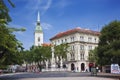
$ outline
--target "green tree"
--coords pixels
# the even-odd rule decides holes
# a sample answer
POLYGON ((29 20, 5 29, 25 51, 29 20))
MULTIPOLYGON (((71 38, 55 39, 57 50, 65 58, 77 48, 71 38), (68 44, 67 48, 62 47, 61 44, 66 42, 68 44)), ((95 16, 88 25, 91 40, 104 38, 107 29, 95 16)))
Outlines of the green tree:
MULTIPOLYGON (((12 21, 11 17, 9 15, 9 10, 7 6, 5 5, 4 0, 0 0, 0 26, 6 26, 7 27, 9 31, 13 32, 14 31, 25 31, 27 29, 23 28, 19 28, 21 29, 15 28, 11 27, 13 28, 8 27, 8 25, 7 24, 12 21)), ((10 5, 14 8, 16 6, 10 1, 12 0, 7 0, 10 5)))
POLYGON ((97 51, 99 59, 98 60, 99 64, 104 65, 105 65, 113 63, 118 63, 120 66, 120 21, 114 21, 112 22, 107 25, 106 25, 102 28, 100 38, 99 37, 100 41, 99 42, 97 51))
POLYGON ((25 52, 23 56, 24 56, 24 61, 29 64, 33 63, 34 61, 36 63, 39 68, 40 71, 43 69, 41 68, 45 66, 45 62, 46 60, 50 60, 51 58, 51 52, 52 54, 51 50, 51 46, 32 46, 29 51, 25 51, 25 52))
MULTIPOLYGON (((9 15, 9 10, 6 5, 5 6, 4 0, 0 0, 0 23, 5 24, 6 24, 11 21, 11 17, 9 15)), ((14 7, 13 3, 9 0, 7 1, 11 4, 13 4, 10 6, 14 7)))
MULTIPOLYGON (((20 51, 23 50, 22 44, 17 40, 15 36, 12 32, 14 31, 18 31, 14 29, 16 28, 10 30, 10 27, 9 29, 8 24, 11 20, 10 16, 9 15, 9 10, 6 5, 5 6, 4 0, 0 0, 0 67, 3 66, 4 66, 17 63, 21 63, 20 56, 19 58, 20 54, 21 56, 20 51)), ((14 6, 10 0, 7 1, 10 3, 14 8, 14 6)), ((21 30, 19 31, 23 31, 25 30, 21 30)))
POLYGON ((31 64, 33 61, 33 52, 30 50, 25 50, 27 51, 23 51, 22 54, 22 58, 23 62, 25 62, 27 64, 31 64))
POLYGON ((61 44, 56 46, 54 46, 55 50, 55 56, 58 56, 59 60, 61 58, 59 57, 66 58, 67 58, 68 48, 68 44, 66 42, 65 44, 61 44))
POLYGON ((96 61, 98 61, 97 48, 93 49, 95 50, 90 50, 89 53, 89 57, 88 58, 89 62, 91 62, 97 64, 98 62, 96 61))
POLYGON ((55 51, 54 49, 55 57, 56 58, 57 56, 59 60, 58 63, 59 65, 61 60, 62 59, 66 60, 68 51, 68 47, 69 47, 67 43, 63 44, 62 44, 54 46, 55 51))
POLYGON ((5 54, 12 53, 16 53, 18 51, 23 49, 22 44, 15 38, 15 34, 14 36, 5 26, 0 26, 0 38, 1 36, 0 40, 0 44, 1 42, 0 47, 0 60, 5 54))
POLYGON ((51 50, 51 46, 37 46, 39 47, 35 47, 34 52, 34 61, 37 62, 38 66, 41 72, 43 66, 45 65, 45 60, 49 60, 51 57, 51 52, 52 54, 51 50))

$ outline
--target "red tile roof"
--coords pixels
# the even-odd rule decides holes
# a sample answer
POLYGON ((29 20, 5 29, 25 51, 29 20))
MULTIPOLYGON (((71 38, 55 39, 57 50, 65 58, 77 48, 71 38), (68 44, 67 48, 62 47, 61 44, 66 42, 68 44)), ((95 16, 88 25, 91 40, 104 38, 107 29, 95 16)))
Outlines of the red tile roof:
POLYGON ((94 31, 86 29, 82 29, 78 27, 79 28, 76 28, 63 32, 58 33, 58 34, 51 38, 49 39, 52 40, 53 40, 64 36, 72 34, 77 32, 80 33, 90 34, 99 36, 100 34, 100 32, 96 31, 94 31))
POLYGON ((42 46, 52 46, 52 44, 50 43, 43 43, 42 46))

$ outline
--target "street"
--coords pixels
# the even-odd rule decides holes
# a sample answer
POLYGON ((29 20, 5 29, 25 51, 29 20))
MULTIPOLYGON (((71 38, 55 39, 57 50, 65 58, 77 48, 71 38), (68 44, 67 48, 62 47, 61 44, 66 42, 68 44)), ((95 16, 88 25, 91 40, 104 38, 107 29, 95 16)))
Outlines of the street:
POLYGON ((74 80, 72 79, 77 80, 95 80, 93 79, 98 80, 118 80, 120 79, 108 77, 98 76, 91 76, 91 74, 89 73, 84 73, 86 72, 81 73, 69 72, 49 72, 35 73, 30 73, 24 72, 26 73, 17 73, 3 74, 0 75, 0 80, 52 80, 50 79, 55 80, 74 80))

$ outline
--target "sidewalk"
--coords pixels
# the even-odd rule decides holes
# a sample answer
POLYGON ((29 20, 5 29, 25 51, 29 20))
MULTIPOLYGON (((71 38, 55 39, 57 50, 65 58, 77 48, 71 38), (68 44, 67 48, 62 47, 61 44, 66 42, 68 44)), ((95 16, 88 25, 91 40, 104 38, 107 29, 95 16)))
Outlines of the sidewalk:
POLYGON ((117 80, 119 79, 106 78, 94 77, 56 77, 52 78, 32 78, 20 79, 21 80, 117 80))
POLYGON ((97 73, 97 76, 100 77, 106 77, 111 78, 115 78, 120 80, 120 74, 107 73, 97 73))

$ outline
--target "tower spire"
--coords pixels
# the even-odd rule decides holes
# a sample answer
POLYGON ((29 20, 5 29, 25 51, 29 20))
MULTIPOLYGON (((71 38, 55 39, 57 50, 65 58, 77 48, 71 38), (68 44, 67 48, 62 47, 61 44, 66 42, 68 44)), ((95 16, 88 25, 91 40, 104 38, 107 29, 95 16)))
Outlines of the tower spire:
POLYGON ((40 22, 40 14, 38 10, 38 12, 37 21, 40 22))
POLYGON ((35 46, 41 46, 43 43, 43 33, 42 28, 40 24, 40 14, 38 10, 37 17, 36 25, 35 32, 35 44, 34 42, 35 46))

